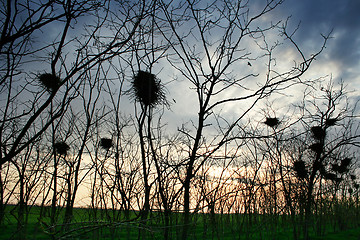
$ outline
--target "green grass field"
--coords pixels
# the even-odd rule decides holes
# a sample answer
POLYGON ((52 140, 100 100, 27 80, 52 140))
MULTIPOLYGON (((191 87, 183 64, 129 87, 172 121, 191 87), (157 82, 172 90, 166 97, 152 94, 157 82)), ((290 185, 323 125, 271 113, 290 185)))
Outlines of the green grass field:
MULTIPOLYGON (((40 207, 33 207, 29 212, 26 225, 19 232, 14 206, 8 206, 6 209, 5 217, 0 235, 0 239, 32 239, 36 240, 49 239, 112 239, 139 239, 140 235, 147 239, 164 239, 165 226, 163 222, 163 214, 156 212, 151 213, 145 222, 140 221, 136 216, 137 212, 131 213, 131 221, 125 221, 123 213, 119 211, 105 211, 85 209, 74 209, 73 213, 74 217, 72 223, 68 225, 63 225, 63 219, 64 209, 58 211, 58 219, 54 228, 50 224, 50 217, 45 214, 40 220, 40 207), (110 220, 114 213, 120 220, 110 220), (95 221, 94 215, 97 215, 95 221)), ((244 215, 227 214, 211 216, 208 214, 194 214, 192 218, 192 224, 190 227, 190 239, 221 239, 228 240, 236 239, 240 240, 253 239, 268 239, 289 240, 294 239, 292 226, 287 217, 280 217, 256 215, 252 216, 251 223, 249 221, 249 217, 244 215)), ((360 240, 360 227, 352 226, 345 230, 334 229, 329 225, 323 232, 321 237, 313 231, 311 233, 311 239, 318 240, 333 240, 337 239, 354 240, 360 240)), ((182 226, 180 213, 173 213, 171 216, 171 224, 167 228, 170 239, 181 239, 182 226)))

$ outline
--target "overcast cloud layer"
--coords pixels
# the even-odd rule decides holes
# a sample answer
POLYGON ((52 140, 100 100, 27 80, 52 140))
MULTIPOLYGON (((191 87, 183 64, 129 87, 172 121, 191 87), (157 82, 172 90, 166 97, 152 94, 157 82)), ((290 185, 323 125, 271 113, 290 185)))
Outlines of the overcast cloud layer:
POLYGON ((279 8, 283 15, 292 14, 292 21, 301 22, 300 28, 297 34, 297 39, 301 42, 316 42, 319 38, 319 34, 326 34, 332 31, 332 37, 327 46, 326 50, 319 61, 325 65, 327 61, 331 62, 335 61, 340 70, 338 77, 342 78, 345 82, 350 84, 355 89, 359 90, 360 60, 360 0, 355 0, 286 0, 284 4, 279 8))
MULTIPOLYGON (((269 13, 271 20, 277 21, 279 18, 285 20, 288 16, 292 16, 290 21, 293 28, 300 22, 300 27, 297 32, 295 38, 300 47, 309 53, 318 51, 322 44, 323 39, 320 34, 326 35, 332 31, 332 39, 330 39, 325 50, 312 65, 306 77, 311 78, 328 75, 332 75, 335 81, 343 80, 348 86, 348 91, 353 91, 352 96, 359 99, 360 81, 360 0, 285 0, 285 2, 272 12, 269 13)), ((167 111, 168 116, 167 120, 174 125, 172 129, 176 129, 178 122, 186 122, 193 117, 197 117, 196 96, 188 87, 184 81, 176 81, 167 85, 169 95, 168 99, 172 104, 171 111, 167 111), (189 92, 189 96, 183 97, 189 92)), ((172 79, 173 74, 181 80, 181 76, 171 68, 167 68, 159 64, 160 79, 165 83, 172 79)), ((133 103, 127 102, 123 109, 129 113, 133 113, 133 103)), ((266 0, 249 0, 250 9, 254 3, 258 3, 264 4, 266 0)), ((231 107, 221 110, 233 114, 237 110, 231 107)), ((58 28, 52 27, 51 31, 49 35, 54 35, 58 34, 58 28)), ((256 69, 259 64, 253 63, 253 67, 249 68, 245 62, 243 67, 247 69, 256 69)), ((294 95, 301 94, 297 89, 293 89, 294 95)), ((288 62, 292 63, 291 58, 288 62)))
MULTIPOLYGON (((360 99, 359 93, 360 85, 360 0, 285 0, 285 2, 272 12, 267 20, 276 22, 280 19, 285 20, 290 16, 289 23, 290 28, 295 29, 300 22, 300 26, 294 38, 297 43, 307 56, 319 50, 324 40, 322 35, 327 35, 331 33, 331 38, 327 43, 326 48, 311 66, 309 70, 303 77, 309 79, 327 76, 327 81, 331 78, 336 82, 341 80, 345 83, 347 90, 351 92, 348 96, 354 99, 360 99)), ((169 85, 170 101, 173 97, 177 102, 171 106, 172 111, 167 116, 166 120, 172 125, 179 125, 178 121, 185 122, 197 116, 197 109, 194 104, 196 101, 192 92, 186 99, 183 96, 188 88, 180 82, 177 82, 169 85), (179 88, 185 90, 179 92, 179 88)), ((302 96, 303 92, 298 88, 293 88, 286 91, 287 96, 295 96, 292 99, 288 98, 284 101, 280 99, 274 100, 277 106, 283 110, 278 115, 285 114, 292 103, 295 103, 297 98, 302 96), (279 106, 284 104, 288 106, 279 106)), ((230 115, 238 116, 242 112, 230 104, 221 110, 229 119, 233 118, 230 115)), ((263 6, 266 1, 262 0, 253 0, 248 2, 250 9, 256 5, 263 6)), ((259 114, 260 109, 256 109, 253 116, 255 120, 262 121, 263 114, 259 114)), ((288 53, 286 47, 279 50, 284 56, 288 53)), ((288 60, 291 64, 293 59, 286 59, 286 57, 278 60, 288 60)), ((253 69, 260 64, 254 63, 253 69)), ((259 104, 259 108, 264 107, 259 104)))
MULTIPOLYGON (((328 42, 325 49, 312 65, 308 72, 303 78, 315 78, 323 76, 328 76, 327 81, 331 76, 336 83, 342 79, 347 86, 347 90, 351 91, 350 96, 359 99, 360 81, 360 0, 285 0, 283 4, 270 13, 270 20, 275 22, 280 19, 285 20, 290 16, 289 25, 294 29, 300 23, 299 28, 294 38, 301 48, 308 54, 318 51, 322 44, 324 39, 321 35, 326 35, 330 34, 331 38, 328 42)), ((292 89, 293 95, 303 95, 296 89, 292 89)), ((263 6, 264 0, 255 1, 256 4, 263 6)), ((251 9, 254 1, 248 1, 251 9)))

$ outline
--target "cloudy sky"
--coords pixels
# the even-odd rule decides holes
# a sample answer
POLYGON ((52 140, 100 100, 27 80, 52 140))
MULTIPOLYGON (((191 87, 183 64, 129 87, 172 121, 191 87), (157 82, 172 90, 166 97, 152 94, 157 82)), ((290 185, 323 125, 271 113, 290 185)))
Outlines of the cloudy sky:
MULTIPOLYGON (((321 46, 323 39, 322 34, 327 35, 331 32, 331 39, 327 42, 326 48, 313 64, 309 71, 303 78, 314 79, 318 77, 328 76, 326 79, 332 78, 335 82, 342 80, 347 86, 347 90, 350 91, 349 96, 355 99, 359 99, 360 79, 360 0, 284 0, 286 1, 271 13, 269 19, 275 21, 281 19, 285 20, 288 16, 292 16, 289 21, 291 27, 294 28, 300 23, 300 26, 294 38, 301 48, 307 53, 316 52, 321 46)), ((186 103, 180 105, 178 103, 172 106, 173 112, 183 114, 194 106, 192 102, 197 99, 189 97, 186 103)), ((174 92, 179 85, 174 88, 170 87, 170 91, 174 98, 181 98, 183 93, 178 93, 174 92)), ((183 122, 188 117, 195 116, 198 112, 190 111, 189 115, 184 115, 183 122)), ((222 109, 223 112, 228 111, 232 113, 237 111, 230 107, 226 109, 222 109)), ((296 89, 292 89, 294 95, 300 95, 303 93, 296 89)), ((255 2, 263 3, 266 1, 260 0, 255 2)), ((251 7, 253 1, 249 1, 251 7)))
MULTIPOLYGON (((269 19, 273 20, 285 19, 289 16, 291 16, 290 22, 294 28, 300 22, 300 27, 295 35, 295 39, 300 46, 306 51, 313 52, 319 49, 323 40, 321 34, 327 34, 332 31, 332 37, 329 41, 325 50, 316 60, 305 77, 309 78, 314 78, 327 75, 331 76, 336 81, 342 80, 348 85, 347 90, 352 91, 351 95, 353 98, 360 99, 358 92, 360 92, 360 0, 286 0, 274 11, 269 13, 269 19)), ((184 99, 184 93, 189 90, 184 82, 178 81, 167 85, 169 92, 169 101, 176 100, 171 107, 171 111, 167 112, 169 122, 174 119, 184 122, 188 121, 192 117, 196 118, 198 109, 193 105, 196 100, 196 94, 193 90, 184 99)), ((159 66, 158 71, 161 75, 160 78, 166 82, 177 73, 167 73, 163 66, 159 66)), ((133 113, 133 104, 127 103, 126 107, 129 112, 133 113)), ((254 2, 260 2, 264 4, 266 0, 249 0, 250 8, 254 2)), ((221 110, 232 113, 237 111, 231 108, 221 110)), ((52 31, 54 35, 58 34, 59 29, 53 27, 52 31)), ((252 70, 256 68, 258 64, 254 62, 252 70)), ((243 68, 249 69, 245 62, 243 68)), ((292 63, 291 58, 288 62, 292 63)))
POLYGON ((332 38, 328 43, 327 47, 322 57, 318 60, 323 66, 325 71, 327 63, 333 63, 337 66, 332 73, 337 78, 342 78, 345 82, 350 84, 352 88, 360 90, 360 13, 360 0, 304 0, 300 1, 296 0, 286 0, 284 4, 278 9, 284 15, 288 14, 292 15, 292 20, 296 22, 301 22, 300 28, 297 34, 297 39, 301 42, 305 42, 309 44, 316 44, 316 41, 320 41, 319 34, 327 34, 332 30, 332 38))

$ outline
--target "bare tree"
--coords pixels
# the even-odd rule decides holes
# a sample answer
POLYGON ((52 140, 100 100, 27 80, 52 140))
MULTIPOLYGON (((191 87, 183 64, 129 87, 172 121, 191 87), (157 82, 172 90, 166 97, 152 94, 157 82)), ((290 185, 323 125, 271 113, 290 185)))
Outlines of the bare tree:
MULTIPOLYGON (((287 23, 266 24, 261 21, 261 17, 266 15, 283 2, 281 1, 269 1, 262 7, 253 11, 249 10, 250 6, 241 1, 216 1, 209 3, 201 2, 183 1, 176 5, 162 3, 163 16, 159 20, 163 35, 171 45, 172 52, 169 56, 169 62, 189 83, 189 87, 194 90, 198 106, 197 118, 193 120, 193 131, 188 131, 184 128, 179 131, 187 135, 191 143, 188 150, 189 156, 186 160, 186 169, 184 182, 184 220, 183 239, 187 239, 190 220, 190 192, 192 179, 196 174, 196 166, 202 165, 209 158, 216 153, 225 143, 234 139, 233 130, 258 102, 266 96, 295 84, 308 69, 313 61, 321 52, 325 45, 320 46, 320 50, 307 57, 293 39, 293 33, 288 33, 287 23), (272 43, 266 38, 271 32, 280 33, 290 45, 289 47, 298 54, 298 59, 293 60, 297 63, 288 70, 282 72, 274 66, 275 50, 280 46, 278 42, 272 43), (221 126, 221 133, 217 138, 207 139, 206 134, 214 116, 219 115, 222 108, 236 103, 239 104, 244 103, 242 111, 232 122, 227 121, 225 126, 221 126), (243 66, 249 67, 248 62, 259 63, 266 58, 265 66, 258 68, 266 71, 260 71, 245 71, 241 74, 233 68, 243 66), (251 49, 250 43, 257 47, 251 49)), ((328 37, 324 36, 324 45, 328 37)))
POLYGON ((106 35, 99 36, 102 26, 106 27, 109 22, 110 15, 115 16, 118 12, 110 12, 110 2, 103 3, 84 1, 68 1, 63 2, 52 1, 42 4, 37 4, 31 1, 7 1, 5 5, 1 43, 1 57, 4 61, 1 67, 1 93, 5 101, 2 107, 0 133, 2 147, 1 148, 0 165, 8 161, 18 154, 48 129, 52 122, 63 114, 67 106, 77 95, 77 90, 81 84, 82 78, 88 69, 92 68, 100 62, 120 54, 133 36, 143 16, 143 5, 141 4, 134 8, 124 3, 118 11, 123 17, 118 20, 117 33, 109 39, 106 35), (76 24, 82 17, 98 14, 94 25, 85 25, 84 37, 75 35, 70 30, 74 28, 82 28, 76 24), (46 39, 45 43, 34 42, 34 38, 38 37, 38 28, 48 32, 55 25, 62 30, 59 36, 52 39, 46 39), (47 120, 42 126, 27 139, 26 135, 40 117, 47 120), (27 67, 28 62, 47 63, 48 68, 40 69, 32 69, 27 67), (22 107, 14 108, 14 103, 20 104, 22 99, 32 97, 32 102, 22 107), (17 120, 16 126, 18 131, 11 131, 11 142, 7 129, 13 120, 17 120), (48 108, 52 108, 52 115, 48 115, 48 108), (44 91, 39 90, 39 85, 43 86, 44 91), (30 71, 37 71, 34 75, 30 71), (102 46, 97 49, 96 45, 102 46), (25 18, 25 22, 20 21, 25 18), (72 48, 68 47, 72 44, 72 48))
MULTIPOLYGON (((289 29, 288 20, 270 23, 263 20, 284 1, 270 0, 260 4, 251 5, 250 1, 158 1, 94 1, 72 0, 37 3, 29 0, 5 1, 2 7, 0 49, 0 139, 0 224, 4 213, 4 205, 9 196, 18 197, 17 217, 19 230, 26 224, 27 203, 39 200, 42 206, 51 205, 49 230, 53 239, 57 237, 59 207, 65 207, 62 237, 69 237, 74 230, 68 228, 73 220, 73 208, 81 186, 88 184, 92 214, 89 218, 98 234, 103 226, 111 228, 113 238, 120 223, 141 220, 135 223, 140 238, 146 238, 154 210, 160 210, 158 223, 163 221, 163 239, 172 239, 174 230, 182 229, 176 237, 183 239, 192 238, 191 228, 196 226, 196 213, 207 213, 210 218, 204 218, 204 226, 213 227, 212 238, 220 238, 223 218, 216 215, 223 212, 243 214, 234 229, 246 231, 248 240, 254 236, 244 227, 252 225, 261 218, 278 220, 264 224, 275 231, 281 214, 291 214, 295 239, 299 236, 295 214, 304 217, 304 237, 308 238, 309 227, 315 214, 322 212, 312 203, 322 201, 325 191, 332 192, 334 205, 338 192, 348 197, 349 185, 354 174, 351 170, 352 156, 343 155, 359 145, 354 110, 340 103, 345 94, 342 87, 337 92, 330 86, 321 90, 325 95, 308 102, 313 94, 306 95, 301 108, 302 118, 286 125, 277 118, 269 115, 264 122, 257 125, 252 120, 254 108, 273 95, 307 82, 301 79, 324 48, 329 36, 324 36, 317 52, 305 53, 294 40, 297 29, 289 29), (170 105, 165 97, 167 93, 162 76, 177 75, 175 82, 183 80, 184 89, 178 88, 184 100, 192 99, 189 121, 181 124, 175 133, 167 134, 164 122, 166 109, 170 105), (128 116, 122 102, 125 93, 129 94, 135 109, 133 116, 128 116), (279 53, 284 48, 292 52, 295 59, 285 59, 279 53), (47 149, 40 154, 40 146, 44 147, 44 138, 48 138, 47 149), (60 30, 57 35, 49 34, 54 26, 60 30), (181 222, 173 211, 183 211, 181 222), (36 196, 34 189, 44 189, 42 194, 36 196), (16 180, 14 187, 9 182, 9 177, 16 180), (322 100, 326 101, 326 106, 317 105, 322 100), (218 174, 209 173, 218 168, 218 174)), ((49 223, 41 218, 43 224, 49 223)))
POLYGON ((358 105, 351 105, 348 100, 346 92, 343 85, 335 86, 333 81, 329 81, 328 85, 324 87, 320 87, 320 94, 316 94, 311 92, 304 99, 301 109, 304 115, 302 121, 307 134, 303 141, 303 151, 293 165, 294 170, 298 178, 304 182, 305 186, 305 191, 304 195, 306 199, 305 206, 305 212, 304 235, 305 239, 309 239, 309 231, 313 210, 313 204, 315 196, 315 190, 321 188, 323 181, 329 181, 335 183, 339 183, 344 180, 345 176, 349 174, 350 169, 350 165, 353 160, 353 153, 359 142, 358 123, 355 114, 358 105))
MULTIPOLYGON (((1 4, 0 67, 0 91, 1 95, 0 130, 1 204, 2 217, 4 202, 4 174, 2 166, 6 163, 14 162, 16 166, 20 166, 18 155, 25 154, 39 138, 54 131, 57 124, 62 124, 64 114, 69 110, 75 99, 83 99, 85 113, 88 117, 86 122, 88 127, 92 124, 91 119, 94 109, 91 109, 92 100, 87 101, 88 88, 92 88, 101 82, 96 72, 92 70, 114 57, 126 53, 131 39, 133 38, 140 23, 145 17, 145 1, 138 3, 123 1, 90 1, 76 0, 40 2, 27 0, 18 0, 14 1, 5 1, 1 4), (87 79, 96 79, 97 84, 88 85, 87 79)), ((70 219, 72 209, 79 184, 79 171, 82 155, 88 136, 88 128, 84 130, 82 138, 83 142, 79 147, 78 156, 73 165, 69 165, 65 174, 68 182, 67 213, 70 219)), ((57 165, 62 154, 54 154, 54 165, 52 178, 53 194, 53 210, 58 202, 57 190, 57 165)), ((66 143, 67 139, 59 139, 53 134, 55 138, 50 139, 56 149, 55 143, 66 143)), ((46 198, 50 193, 51 185, 47 185, 47 191, 46 198)), ((45 197, 41 203, 46 203, 45 197)), ((92 94, 90 89, 90 99, 92 94)))
POLYGON ((324 202, 323 200, 331 202, 330 197, 332 193, 335 198, 341 182, 351 178, 350 173, 355 170, 350 168, 358 147, 358 124, 355 113, 357 105, 351 105, 348 99, 343 84, 335 85, 331 79, 326 86, 314 85, 306 89, 302 103, 295 107, 292 113, 288 116, 283 116, 283 120, 278 119, 276 124, 271 124, 271 120, 277 119, 268 117, 265 122, 270 130, 267 134, 261 133, 257 137, 259 141, 258 150, 265 157, 265 161, 270 163, 269 171, 273 171, 268 175, 273 180, 269 182, 273 187, 271 192, 275 198, 273 206, 280 208, 287 207, 291 218, 294 239, 299 239, 302 227, 304 238, 309 238, 309 228, 314 222, 312 218, 316 217, 316 232, 321 235, 324 222, 322 210, 324 202), (281 196, 285 201, 275 203, 281 196), (299 221, 303 216, 302 225, 299 221))
POLYGON ((10 161, 17 173, 16 177, 13 180, 13 190, 8 192, 8 199, 13 202, 17 201, 17 205, 11 211, 17 222, 17 231, 18 239, 25 239, 27 232, 27 224, 30 211, 36 204, 41 194, 41 180, 44 174, 43 168, 47 165, 47 161, 43 152, 42 152, 41 140, 38 141, 29 146, 21 157, 17 157, 16 161, 10 161))

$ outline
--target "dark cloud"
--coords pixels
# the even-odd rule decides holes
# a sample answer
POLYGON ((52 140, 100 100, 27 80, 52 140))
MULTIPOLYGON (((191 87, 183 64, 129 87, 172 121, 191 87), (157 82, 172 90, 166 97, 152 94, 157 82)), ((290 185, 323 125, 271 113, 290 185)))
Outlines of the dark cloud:
POLYGON ((327 50, 329 60, 336 61, 343 67, 351 67, 355 64, 359 64, 360 56, 360 0, 304 0, 300 1, 296 0, 286 0, 282 8, 283 14, 292 14, 292 21, 301 22, 301 27, 297 36, 300 41, 317 41, 319 34, 327 34, 332 30, 332 38, 329 42, 327 50))
POLYGON ((352 91, 352 96, 358 99, 360 88, 360 0, 286 0, 274 13, 274 17, 278 17, 282 16, 283 19, 291 15, 290 22, 290 26, 295 27, 300 23, 300 27, 296 35, 296 41, 304 50, 306 54, 312 53, 318 50, 322 43, 321 33, 325 35, 331 32, 331 38, 328 42, 326 48, 313 65, 310 75, 314 72, 324 76, 332 76, 334 81, 344 80, 347 90, 352 91))

